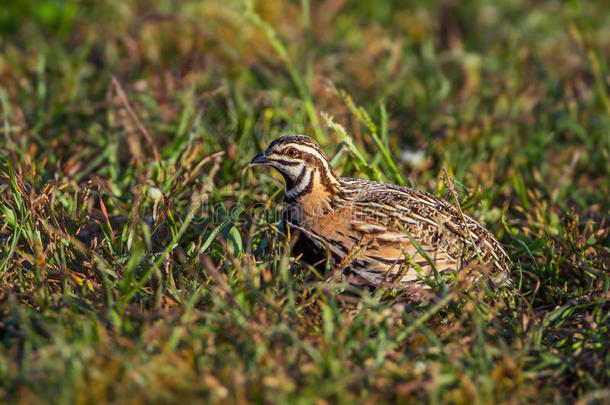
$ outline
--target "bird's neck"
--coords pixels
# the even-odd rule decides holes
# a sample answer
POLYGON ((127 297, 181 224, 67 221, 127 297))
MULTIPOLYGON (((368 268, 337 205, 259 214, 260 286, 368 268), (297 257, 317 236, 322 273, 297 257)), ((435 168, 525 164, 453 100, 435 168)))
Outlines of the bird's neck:
POLYGON ((287 200, 318 199, 322 200, 327 198, 336 193, 341 186, 340 178, 337 177, 327 164, 325 165, 319 165, 305 166, 297 178, 292 179, 286 178, 286 183, 285 196, 287 200))

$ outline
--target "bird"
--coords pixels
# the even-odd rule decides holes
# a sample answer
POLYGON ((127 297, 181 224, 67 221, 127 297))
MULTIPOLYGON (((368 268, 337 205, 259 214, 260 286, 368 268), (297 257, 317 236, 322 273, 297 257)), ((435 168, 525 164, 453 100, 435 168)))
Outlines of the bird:
POLYGON ((487 229, 447 201, 422 190, 368 180, 336 176, 321 146, 313 138, 303 135, 290 135, 281 137, 271 142, 266 149, 251 160, 251 165, 260 165, 275 169, 282 175, 285 182, 284 199, 284 227, 299 236, 295 247, 300 246, 300 255, 310 264, 316 265, 330 260, 333 267, 351 276, 353 283, 375 287, 385 285, 431 287, 434 276, 475 269, 473 279, 485 278, 492 281, 494 286, 510 285, 511 260, 503 247, 487 229))

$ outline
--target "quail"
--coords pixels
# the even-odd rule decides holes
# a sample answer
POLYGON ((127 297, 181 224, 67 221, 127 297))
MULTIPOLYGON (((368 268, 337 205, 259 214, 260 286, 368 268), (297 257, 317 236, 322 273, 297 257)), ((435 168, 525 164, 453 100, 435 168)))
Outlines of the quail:
POLYGON ((285 199, 286 225, 299 237, 303 255, 311 264, 329 258, 333 265, 356 276, 359 283, 375 286, 390 282, 394 285, 408 285, 427 286, 425 280, 437 274, 457 272, 467 267, 477 269, 477 279, 484 276, 498 285, 510 283, 511 261, 503 247, 488 230, 445 200, 426 192, 411 188, 367 180, 339 177, 334 173, 324 152, 315 140, 305 135, 293 135, 279 138, 273 141, 266 150, 253 158, 250 164, 267 166, 277 170, 285 179, 285 199))

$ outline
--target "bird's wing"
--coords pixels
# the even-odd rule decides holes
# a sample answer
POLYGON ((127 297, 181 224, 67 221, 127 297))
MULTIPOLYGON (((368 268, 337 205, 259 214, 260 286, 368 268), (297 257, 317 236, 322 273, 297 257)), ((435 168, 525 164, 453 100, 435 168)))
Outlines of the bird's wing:
POLYGON ((364 224, 360 226, 361 230, 375 235, 379 241, 397 241, 408 252, 414 249, 414 240, 419 245, 418 254, 423 250, 442 270, 455 269, 475 259, 492 263, 496 269, 506 273, 510 271, 510 260, 501 245, 486 229, 473 219, 459 211, 446 201, 426 192, 405 187, 384 184, 371 181, 355 179, 344 179, 352 184, 351 190, 355 190, 353 194, 346 197, 354 203, 355 218, 364 224))

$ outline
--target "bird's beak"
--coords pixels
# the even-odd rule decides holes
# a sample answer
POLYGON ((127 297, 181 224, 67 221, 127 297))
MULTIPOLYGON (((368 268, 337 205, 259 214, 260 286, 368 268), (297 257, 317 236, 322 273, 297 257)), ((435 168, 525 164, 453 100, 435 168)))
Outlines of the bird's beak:
POLYGON ((254 157, 250 163, 251 165, 254 164, 265 164, 271 162, 271 159, 270 159, 266 157, 264 152, 262 152, 254 157))

